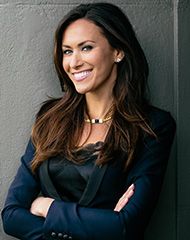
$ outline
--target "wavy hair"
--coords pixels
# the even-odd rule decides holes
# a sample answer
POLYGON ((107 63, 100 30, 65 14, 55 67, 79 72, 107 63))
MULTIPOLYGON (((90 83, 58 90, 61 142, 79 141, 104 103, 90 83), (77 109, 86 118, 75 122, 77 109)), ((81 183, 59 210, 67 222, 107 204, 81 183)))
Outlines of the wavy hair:
POLYGON ((126 170, 133 161, 137 144, 141 133, 155 136, 150 126, 146 117, 146 107, 148 106, 147 93, 148 64, 143 51, 138 41, 132 26, 126 15, 122 12, 120 8, 110 3, 92 3, 88 4, 82 4, 73 9, 61 20, 55 33, 54 56, 54 63, 62 89, 64 93, 62 98, 50 100, 43 105, 38 114, 32 130, 32 140, 36 148, 35 156, 32 162, 32 170, 35 171, 38 166, 45 160, 58 154, 63 155, 74 162, 73 151, 79 143, 80 138, 84 127, 84 116, 86 108, 85 96, 77 93, 73 84, 65 72, 62 65, 63 54, 62 51, 62 40, 63 34, 67 27, 73 22, 79 19, 85 19, 92 22, 99 27, 100 27, 105 37, 113 48, 124 51, 125 55, 121 62, 118 63, 118 72, 116 82, 113 89, 114 107, 113 119, 104 143, 96 163, 97 165, 104 164, 112 160, 115 151, 123 151, 128 154, 125 163, 126 170))

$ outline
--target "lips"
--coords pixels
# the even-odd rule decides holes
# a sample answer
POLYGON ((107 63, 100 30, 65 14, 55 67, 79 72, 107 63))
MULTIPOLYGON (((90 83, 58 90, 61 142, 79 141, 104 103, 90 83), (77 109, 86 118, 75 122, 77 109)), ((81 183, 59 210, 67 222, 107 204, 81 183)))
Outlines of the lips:
POLYGON ((80 81, 85 79, 86 78, 91 74, 91 70, 86 70, 88 71, 83 71, 75 73, 73 73, 74 78, 76 81, 80 81))

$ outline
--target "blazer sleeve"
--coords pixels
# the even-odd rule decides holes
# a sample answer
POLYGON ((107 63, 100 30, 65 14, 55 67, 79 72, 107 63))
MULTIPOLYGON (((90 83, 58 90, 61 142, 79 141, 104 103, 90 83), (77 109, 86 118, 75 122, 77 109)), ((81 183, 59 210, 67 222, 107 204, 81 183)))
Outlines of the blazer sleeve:
POLYGON ((139 149, 137 154, 137 158, 134 166, 129 173, 126 182, 126 189, 131 183, 135 183, 135 193, 130 199, 127 205, 119 212, 115 212, 112 210, 83 207, 76 203, 68 203, 57 200, 54 201, 51 205, 44 223, 44 231, 47 238, 52 235, 58 239, 59 236, 64 236, 69 239, 90 240, 108 239, 113 240, 117 239, 122 240, 137 240, 142 239, 144 230, 152 213, 160 192, 163 179, 175 131, 175 122, 169 113, 165 112, 162 114, 155 114, 153 121, 154 130, 157 135, 157 139, 153 137, 147 136, 144 140, 139 149))
POLYGON ((2 216, 4 231, 8 234, 20 239, 35 240, 39 240, 43 239, 43 230, 44 218, 36 216, 30 213, 30 207, 32 202, 38 195, 40 191, 40 187, 38 180, 32 173, 29 165, 33 157, 35 151, 31 139, 27 146, 25 153, 21 159, 21 165, 18 170, 16 175, 9 189, 4 208, 2 212, 2 216))

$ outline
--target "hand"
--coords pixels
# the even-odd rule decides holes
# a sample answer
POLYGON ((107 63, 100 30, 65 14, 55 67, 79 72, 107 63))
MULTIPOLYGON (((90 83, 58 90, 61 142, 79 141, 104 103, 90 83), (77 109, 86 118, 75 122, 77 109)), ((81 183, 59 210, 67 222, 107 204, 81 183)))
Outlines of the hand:
POLYGON ((39 197, 35 199, 32 204, 30 210, 31 213, 37 216, 40 216, 45 218, 48 212, 49 208, 51 204, 51 203, 55 200, 51 198, 39 197))
POLYGON ((133 183, 122 196, 117 203, 114 209, 114 211, 118 211, 118 212, 126 205, 130 198, 134 193, 134 189, 135 187, 133 183))

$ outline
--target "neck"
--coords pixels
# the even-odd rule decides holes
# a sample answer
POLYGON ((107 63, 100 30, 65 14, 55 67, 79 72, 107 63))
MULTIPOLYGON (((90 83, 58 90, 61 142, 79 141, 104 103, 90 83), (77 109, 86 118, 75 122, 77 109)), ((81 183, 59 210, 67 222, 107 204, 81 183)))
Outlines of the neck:
POLYGON ((87 95, 86 97, 86 101, 88 114, 91 119, 95 119, 104 118, 106 114, 107 114, 111 107, 113 103, 113 97, 111 96, 108 97, 110 98, 105 98, 105 96, 101 98, 100 97, 96 97, 91 95, 87 95))

